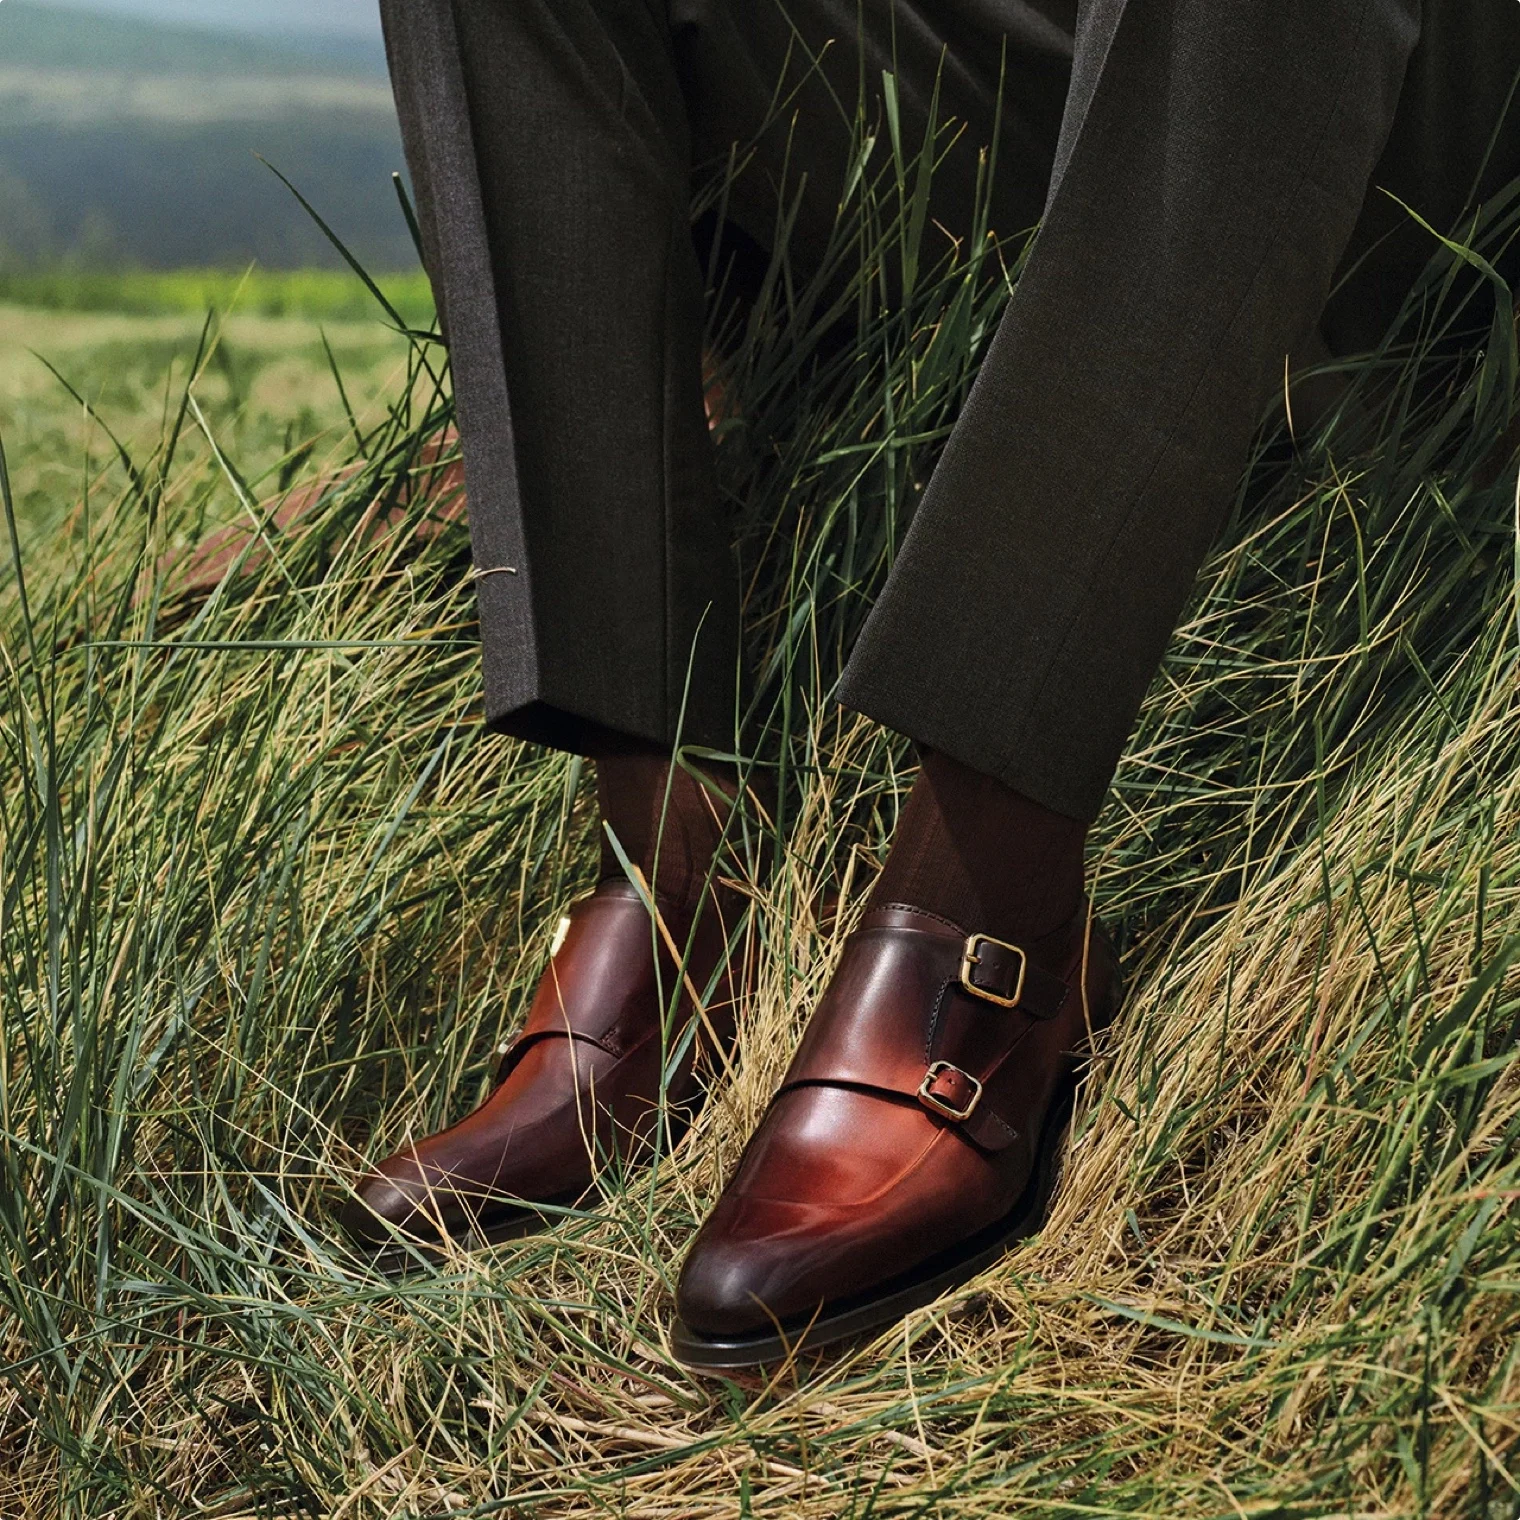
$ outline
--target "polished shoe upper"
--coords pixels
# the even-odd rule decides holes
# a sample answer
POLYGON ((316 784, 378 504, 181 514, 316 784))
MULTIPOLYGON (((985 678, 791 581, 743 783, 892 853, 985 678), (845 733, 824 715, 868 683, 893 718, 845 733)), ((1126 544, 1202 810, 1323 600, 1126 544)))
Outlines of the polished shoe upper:
POLYGON ((740 1336, 808 1318, 823 1306, 867 1296, 1008 1217, 1028 1188, 1047 1115, 1083 1057, 1090 1035, 1111 1020, 1119 992, 1113 949, 1084 909, 1060 932, 1025 948, 1007 945, 916 909, 894 906, 872 911, 852 936, 787 1074, 723 1196, 693 1243, 677 1289, 682 1322, 701 1336, 740 1336))
POLYGON ((660 902, 664 934, 635 886, 614 878, 573 906, 554 955, 541 978, 522 1031, 499 1064, 498 1083, 486 1102, 457 1124, 394 1153, 361 1181, 341 1214, 345 1229, 361 1241, 384 1241, 392 1226, 423 1237, 465 1233, 535 1202, 571 1202, 589 1190, 599 1166, 614 1158, 637 1159, 657 1126, 664 1065, 673 1067, 663 1095, 679 1111, 698 1092, 698 1053, 731 1042, 734 1009, 725 947, 735 919, 732 899, 725 893, 698 913, 660 902), (685 978, 670 951, 671 943, 688 959, 685 978), (705 999, 704 1017, 698 1020, 690 987, 705 999))

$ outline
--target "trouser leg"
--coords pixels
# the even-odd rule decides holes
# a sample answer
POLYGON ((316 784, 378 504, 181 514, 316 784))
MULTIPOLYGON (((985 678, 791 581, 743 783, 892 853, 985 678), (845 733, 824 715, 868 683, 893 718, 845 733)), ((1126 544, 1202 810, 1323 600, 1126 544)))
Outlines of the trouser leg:
MULTIPOLYGON (((733 213, 763 243, 794 186, 805 183, 792 251, 804 259, 828 236, 856 102, 892 66, 916 142, 937 80, 940 112, 970 125, 942 172, 936 216, 951 231, 970 230, 966 187, 1003 95, 997 229, 1013 233, 1034 219, 1052 161, 1058 167, 1046 224, 994 348, 843 683, 849 703, 1074 817, 1095 812, 1144 691, 1232 489, 1264 394, 1317 314, 1389 126, 1416 28, 1416 0, 1299 0, 1284 10, 1190 0, 1094 0, 1082 10, 1075 80, 1056 147, 1055 123, 1072 45, 1057 0, 943 0, 928 6, 866 0, 862 47, 848 0, 793 0, 786 22, 768 0, 572 0, 501 5, 485 0, 385 0, 399 100, 432 263, 449 319, 479 565, 522 564, 481 582, 488 716, 514 731, 571 745, 612 730, 662 743, 674 737, 696 624, 709 619, 692 675, 687 737, 725 739, 735 645, 725 529, 715 506, 699 393, 700 277, 684 236, 688 162, 747 140, 776 101, 784 107, 734 191, 733 213), (446 40, 418 47, 430 25, 446 40)), ((1399 128, 1429 88, 1406 95, 1384 165, 1393 174, 1423 139, 1399 128)), ((1474 0, 1425 0, 1449 41, 1474 0)), ((1461 46, 1432 48, 1430 27, 1414 63, 1427 82, 1461 46)))
POLYGON ((689 133, 662 5, 654 0, 385 0, 383 8, 400 116, 451 347, 480 596, 488 721, 525 737, 579 749, 631 740, 672 743, 689 686, 683 738, 714 745, 731 739, 736 597, 728 533, 718 508, 700 390, 703 293, 689 234, 689 133))
MULTIPOLYGON (((1423 0, 1421 37, 1410 59, 1394 123, 1342 262, 1342 270, 1321 324, 1329 351, 1346 355, 1379 345, 1437 247, 1430 231, 1463 233, 1465 220, 1520 176, 1520 115, 1514 93, 1520 70, 1520 5, 1491 6, 1483 0, 1423 0)), ((1499 255, 1500 270, 1512 284, 1520 275, 1520 250, 1511 248, 1499 255)))
POLYGON ((1074 818, 1096 813, 1143 696, 1240 472, 1260 410, 1291 348, 1316 320, 1391 125, 1420 23, 1416 0, 1088 0, 1078 26, 1072 83, 1045 220, 989 355, 844 677, 845 702, 1074 818))

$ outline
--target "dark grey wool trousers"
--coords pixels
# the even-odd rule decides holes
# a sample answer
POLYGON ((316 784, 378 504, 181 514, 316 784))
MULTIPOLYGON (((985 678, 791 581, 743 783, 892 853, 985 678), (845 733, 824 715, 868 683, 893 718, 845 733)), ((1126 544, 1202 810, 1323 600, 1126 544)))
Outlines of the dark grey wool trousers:
POLYGON ((779 196, 805 186, 788 248, 801 261, 828 240, 861 88, 870 114, 885 69, 894 73, 910 140, 921 140, 930 105, 967 126, 938 175, 934 215, 951 233, 970 228, 977 148, 999 136, 992 227, 1006 237, 1042 223, 1021 280, 841 683, 844 702, 1062 812, 1094 816, 1288 355, 1319 333, 1337 350, 1369 342, 1432 249, 1385 189, 1444 229, 1482 189, 1520 173, 1520 140, 1504 112, 1520 58, 1520 6, 1513 0, 486 0, 483 0, 382 0, 391 66, 430 267, 450 343, 480 597, 488 721, 531 740, 589 751, 638 742, 733 744, 737 590, 701 398, 703 282, 689 227, 692 169, 751 146, 728 213, 762 247, 773 237, 779 196), (1357 271, 1326 307, 1341 265, 1357 271))

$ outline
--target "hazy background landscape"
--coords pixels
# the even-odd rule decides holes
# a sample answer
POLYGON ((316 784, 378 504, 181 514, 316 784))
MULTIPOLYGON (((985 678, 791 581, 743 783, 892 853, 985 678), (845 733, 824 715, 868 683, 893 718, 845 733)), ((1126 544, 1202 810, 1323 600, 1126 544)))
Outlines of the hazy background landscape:
MULTIPOLYGON (((325 439, 347 435, 393 391, 407 348, 340 254, 269 166, 286 175, 417 326, 431 321, 431 301, 392 182, 403 163, 374 0, 89 0, 0 0, 0 428, 24 539, 50 531, 92 494, 117 490, 113 436, 136 458, 152 457, 165 426, 165 396, 190 382, 201 413, 259 492, 294 455, 321 457, 325 439)), ((207 489, 205 524, 240 510, 230 483, 207 489)), ((197 427, 181 447, 211 451, 197 427)))
POLYGON ((334 0, 299 8, 290 4, 237 7, 214 0, 102 3, 91 9, 33 0, 0 3, 0 269, 59 259, 95 265, 123 262, 155 268, 259 262, 273 268, 334 265, 336 254, 257 154, 295 182, 362 259, 380 270, 411 265, 413 249, 390 188, 390 175, 403 165, 374 7, 334 0))

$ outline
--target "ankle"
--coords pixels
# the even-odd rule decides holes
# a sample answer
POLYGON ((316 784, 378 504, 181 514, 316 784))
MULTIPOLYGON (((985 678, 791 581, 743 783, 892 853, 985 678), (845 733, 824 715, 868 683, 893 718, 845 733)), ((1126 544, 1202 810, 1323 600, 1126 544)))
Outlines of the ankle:
POLYGON ((625 867, 611 839, 615 838, 628 862, 639 869, 653 892, 682 907, 695 907, 708 880, 740 787, 733 767, 703 763, 687 768, 666 754, 600 756, 596 759, 598 804, 602 822, 601 879, 625 876, 625 867))
POLYGON ((1029 944, 1055 934, 1072 919, 1082 902, 1086 824, 1058 813, 1003 784, 940 753, 928 753, 904 807, 888 857, 872 897, 872 906, 900 903, 939 914, 968 930, 1029 944))

